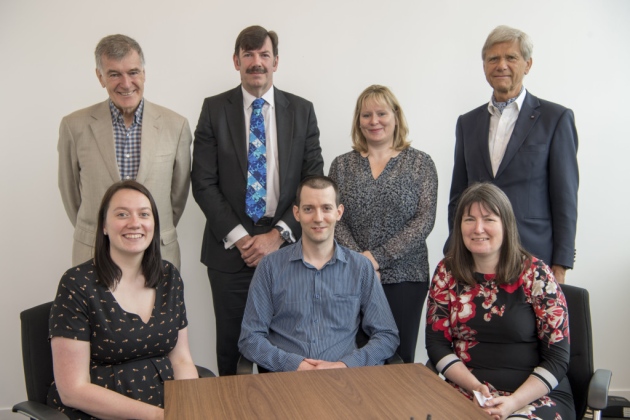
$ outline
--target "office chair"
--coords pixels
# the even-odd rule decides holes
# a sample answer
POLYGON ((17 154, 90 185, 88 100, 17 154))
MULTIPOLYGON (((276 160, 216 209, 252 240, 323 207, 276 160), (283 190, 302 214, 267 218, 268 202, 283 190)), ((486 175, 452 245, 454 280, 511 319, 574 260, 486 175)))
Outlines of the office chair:
MULTIPOLYGON (((69 419, 66 415, 47 405, 47 395, 54 378, 51 346, 48 340, 48 323, 52 302, 48 302, 23 311, 20 313, 21 325, 22 349, 24 373, 28 400, 14 405, 12 411, 36 419, 56 420, 69 419)), ((206 368, 196 366, 200 377, 215 377, 214 373, 206 368)))
POLYGON ((567 375, 572 389, 577 419, 582 419, 588 406, 593 410, 593 420, 601 419, 601 411, 608 406, 608 390, 612 374, 611 370, 601 369, 594 371, 592 337, 592 330, 588 290, 575 286, 562 284, 561 288, 566 298, 569 315, 570 345, 570 360, 567 375))
MULTIPOLYGON (((592 333, 590 310, 589 295, 587 290, 576 286, 562 284, 561 288, 566 298, 569 317, 570 345, 570 359, 567 375, 572 390, 576 414, 576 419, 580 420, 584 417, 587 407, 593 409, 593 420, 601 420, 601 411, 607 407, 608 401, 608 390, 612 374, 611 370, 601 369, 594 371, 593 362, 592 333)), ((437 374, 437 370, 429 358, 425 365, 437 374)))

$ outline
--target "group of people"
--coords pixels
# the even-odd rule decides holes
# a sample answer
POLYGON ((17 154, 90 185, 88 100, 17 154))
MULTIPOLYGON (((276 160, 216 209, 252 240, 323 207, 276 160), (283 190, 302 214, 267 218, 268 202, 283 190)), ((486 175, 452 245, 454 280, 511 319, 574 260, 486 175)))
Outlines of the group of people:
POLYGON ((191 171, 191 133, 186 118, 144 99, 144 56, 138 43, 125 35, 105 36, 95 49, 96 75, 110 97, 106 101, 63 117, 59 140, 59 186, 65 208, 74 227, 73 267, 62 276, 51 314, 50 333, 55 375, 48 402, 73 418, 163 418, 163 380, 197 377, 189 348, 176 226, 182 215, 192 180, 193 196, 207 218, 200 258, 208 270, 216 322, 217 362, 220 375, 234 375, 240 354, 270 371, 329 369, 381 364, 396 353, 407 363, 414 362, 423 304, 427 301, 426 341, 429 358, 449 382, 472 400, 475 392, 489 398, 483 407, 492 418, 574 418, 573 403, 566 376, 569 343, 566 305, 559 284, 573 264, 578 189, 577 136, 571 110, 537 98, 523 88, 523 78, 532 66, 532 43, 524 32, 504 26, 494 29, 482 50, 483 68, 493 91, 490 102, 458 118, 449 210, 449 237, 431 284, 426 240, 435 223, 438 176, 431 156, 410 146, 408 126, 400 102, 386 86, 372 85, 357 100, 352 127, 352 151, 335 158, 326 177, 313 103, 275 87, 272 80, 279 61, 277 34, 258 26, 246 27, 236 38, 233 63, 241 78, 240 86, 205 100, 194 136, 191 171))

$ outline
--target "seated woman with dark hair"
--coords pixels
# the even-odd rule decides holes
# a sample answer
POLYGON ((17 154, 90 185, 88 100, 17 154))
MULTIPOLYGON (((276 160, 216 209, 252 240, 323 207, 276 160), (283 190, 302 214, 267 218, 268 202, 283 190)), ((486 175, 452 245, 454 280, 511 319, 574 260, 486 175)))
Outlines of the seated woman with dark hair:
POLYGON ((68 270, 61 279, 51 312, 49 331, 53 357, 55 381, 49 391, 48 404, 57 408, 73 419, 106 418, 162 419, 164 400, 163 386, 164 380, 198 378, 188 345, 187 322, 182 280, 177 269, 169 262, 161 260, 159 229, 159 219, 155 202, 147 189, 136 181, 123 181, 113 185, 107 190, 100 206, 94 259, 68 270))
POLYGON ((482 407, 494 419, 518 418, 541 419, 575 419, 575 412, 570 386, 566 376, 569 360, 569 327, 566 300, 549 267, 523 249, 520 243, 514 214, 509 200, 499 188, 490 183, 471 185, 461 196, 457 209, 450 249, 436 269, 429 292, 427 307, 426 344, 430 360, 452 385, 472 400, 476 392, 488 399, 482 407))

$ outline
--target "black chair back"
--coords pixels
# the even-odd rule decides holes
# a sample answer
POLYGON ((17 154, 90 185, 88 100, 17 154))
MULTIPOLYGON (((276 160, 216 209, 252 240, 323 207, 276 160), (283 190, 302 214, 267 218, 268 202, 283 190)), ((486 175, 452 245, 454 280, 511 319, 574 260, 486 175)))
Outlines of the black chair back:
POLYGON ((21 333, 24 373, 28 400, 46 404, 48 391, 54 378, 51 346, 48 340, 49 326, 48 324, 52 302, 48 302, 23 311, 20 315, 21 323, 21 333))
POLYGON ((592 329, 590 312, 589 295, 588 290, 575 286, 562 284, 561 288, 566 298, 569 312, 570 346, 570 361, 567 376, 571 385, 575 406, 577 419, 582 419, 586 410, 589 384, 594 372, 592 337, 592 329))

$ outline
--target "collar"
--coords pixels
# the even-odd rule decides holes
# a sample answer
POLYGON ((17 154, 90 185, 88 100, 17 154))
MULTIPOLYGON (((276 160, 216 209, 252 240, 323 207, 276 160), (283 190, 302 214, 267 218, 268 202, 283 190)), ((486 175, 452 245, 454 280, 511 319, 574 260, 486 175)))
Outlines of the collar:
MULTIPOLYGON (((123 118, 122 114, 118 108, 114 104, 110 98, 108 102, 113 123, 119 121, 123 122, 123 118)), ((143 111, 144 101, 144 97, 139 104, 134 114, 134 123, 141 125, 142 123, 143 111)))
POLYGON ((523 86, 518 96, 510 99, 506 102, 504 102, 505 106, 501 109, 495 106, 495 102, 493 93, 490 100, 488 104, 488 109, 489 113, 496 116, 500 116, 502 114, 502 110, 514 103, 516 107, 518 113, 522 107, 527 91, 523 86))
MULTIPOLYGON (((245 109, 250 109, 254 100, 257 98, 246 91, 242 85, 241 86, 243 97, 243 104, 245 109)), ((272 85, 270 89, 264 94, 263 94, 261 98, 264 99, 267 104, 273 109, 275 104, 274 97, 274 86, 272 85)))
MULTIPOLYGON (((326 266, 332 264, 338 261, 345 263, 347 263, 347 258, 345 250, 334 239, 334 252, 332 258, 324 265, 326 266)), ((293 246, 289 257, 289 261, 301 261, 305 264, 307 264, 304 259, 303 252, 302 238, 300 238, 293 246)))

